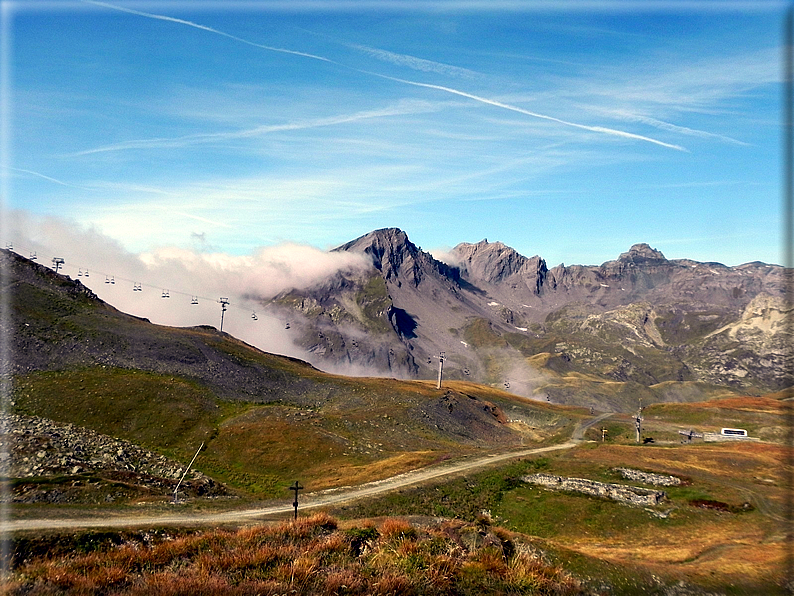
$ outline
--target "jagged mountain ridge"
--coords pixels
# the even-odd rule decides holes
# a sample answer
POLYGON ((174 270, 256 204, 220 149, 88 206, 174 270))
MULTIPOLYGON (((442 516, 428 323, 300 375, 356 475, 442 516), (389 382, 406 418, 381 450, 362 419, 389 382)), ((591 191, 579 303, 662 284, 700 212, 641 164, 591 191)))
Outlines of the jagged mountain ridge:
POLYGON ((735 267, 684 259, 670 260, 647 244, 636 244, 616 259, 597 266, 576 265, 548 267, 540 256, 526 257, 500 242, 461 243, 451 251, 451 263, 443 263, 413 244, 403 230, 387 228, 364 235, 335 249, 369 255, 373 267, 367 272, 338 272, 333 279, 303 291, 292 291, 275 298, 274 304, 299 310, 307 317, 301 321, 299 343, 307 349, 310 361, 319 366, 354 369, 358 366, 378 367, 383 374, 432 379, 438 368, 437 354, 444 350, 448 361, 446 374, 493 384, 520 378, 526 392, 538 391, 537 377, 547 368, 559 373, 579 372, 648 386, 668 381, 701 382, 760 391, 779 389, 785 381, 780 374, 787 360, 783 326, 763 331, 771 337, 757 338, 757 346, 743 345, 741 358, 731 358, 738 342, 726 329, 748 315, 744 311, 756 296, 772 298, 781 317, 785 312, 783 267, 754 262, 735 267))

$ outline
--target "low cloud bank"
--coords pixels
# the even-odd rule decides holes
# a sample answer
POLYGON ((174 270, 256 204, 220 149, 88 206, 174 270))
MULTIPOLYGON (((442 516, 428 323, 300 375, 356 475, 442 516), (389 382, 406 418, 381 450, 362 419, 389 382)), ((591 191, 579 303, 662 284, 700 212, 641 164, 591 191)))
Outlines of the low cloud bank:
POLYGON ((51 268, 53 256, 65 259, 60 272, 80 281, 108 303, 122 311, 162 325, 179 326, 210 325, 220 328, 221 310, 219 297, 228 298, 230 304, 224 315, 223 330, 265 351, 300 357, 306 356, 292 341, 284 320, 266 312, 260 304, 285 290, 305 288, 339 270, 363 268, 367 264, 359 254, 327 252, 310 246, 288 243, 262 248, 249 255, 234 255, 218 252, 205 252, 170 246, 163 246, 142 254, 131 253, 115 240, 92 228, 86 228, 66 219, 36 216, 23 211, 10 211, 6 229, 14 251, 26 258, 35 252, 38 262, 51 268))

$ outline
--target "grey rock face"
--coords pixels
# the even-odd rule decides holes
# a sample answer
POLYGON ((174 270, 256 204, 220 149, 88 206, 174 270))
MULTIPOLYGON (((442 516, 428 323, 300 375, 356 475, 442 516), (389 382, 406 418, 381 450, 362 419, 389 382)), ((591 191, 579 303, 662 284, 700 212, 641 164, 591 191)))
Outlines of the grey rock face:
MULTIPOLYGON (((0 426, 5 429, 2 446, 9 457, 4 463, 3 473, 9 477, 22 478, 86 472, 106 469, 131 471, 169 479, 179 479, 186 469, 182 464, 123 440, 113 438, 88 429, 70 424, 60 424, 41 417, 9 414, 0 414, 0 426)), ((202 479, 204 475, 195 470, 187 476, 192 479, 202 479)))
MULTIPOLYGON (((443 264, 412 244, 404 232, 392 227, 367 234, 336 249, 370 255, 373 273, 385 282, 384 331, 378 337, 379 349, 358 338, 357 350, 327 346, 321 356, 318 348, 306 344, 318 366, 331 361, 374 365, 385 374, 433 379, 439 350, 447 353, 449 375, 497 385, 526 358, 545 352, 561 356, 552 365, 613 380, 651 385, 669 381, 699 381, 753 392, 778 390, 786 383, 779 373, 792 362, 780 349, 789 339, 782 324, 772 327, 753 323, 744 312, 758 295, 781 301, 784 295, 783 267, 754 262, 736 267, 681 259, 671 260, 648 244, 638 242, 616 259, 598 266, 560 265, 549 269, 541 256, 526 257, 500 242, 461 243, 451 251, 451 264, 443 264), (488 337, 466 335, 476 321, 487 321, 488 337), (379 353, 403 354, 404 358, 383 358, 379 353), (501 366, 494 367, 496 348, 501 366), (745 349, 736 354, 737 342, 745 349)), ((309 335, 325 323, 349 345, 352 334, 345 322, 354 322, 355 315, 331 317, 332 307, 344 312, 344 295, 325 284, 305 291, 305 297, 325 306, 326 319, 308 323, 309 335)), ((358 320, 358 330, 368 329, 358 320)))

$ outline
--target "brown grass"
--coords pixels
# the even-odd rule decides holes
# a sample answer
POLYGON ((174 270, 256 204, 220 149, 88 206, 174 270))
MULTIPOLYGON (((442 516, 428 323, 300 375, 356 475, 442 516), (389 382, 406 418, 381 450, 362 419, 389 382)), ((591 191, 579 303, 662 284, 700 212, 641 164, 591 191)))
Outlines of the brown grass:
POLYGON ((751 412, 763 412, 777 414, 783 414, 790 410, 794 407, 794 403, 790 402, 782 402, 778 399, 768 396, 757 397, 751 396, 720 398, 704 402, 686 404, 686 406, 694 409, 701 408, 721 408, 751 412))
POLYGON ((365 549, 353 549, 351 539, 357 529, 340 530, 335 520, 324 513, 295 521, 234 531, 211 531, 170 540, 154 546, 126 544, 99 552, 36 559, 16 569, 0 586, 3 593, 12 595, 77 594, 111 594, 115 596, 241 595, 309 594, 313 595, 370 594, 461 595, 491 593, 525 593, 530 586, 540 594, 579 594, 579 585, 561 569, 550 567, 522 553, 506 556, 505 549, 493 544, 479 548, 461 548, 460 535, 439 529, 421 529, 401 519, 384 519, 378 528, 363 528, 371 537, 365 549))

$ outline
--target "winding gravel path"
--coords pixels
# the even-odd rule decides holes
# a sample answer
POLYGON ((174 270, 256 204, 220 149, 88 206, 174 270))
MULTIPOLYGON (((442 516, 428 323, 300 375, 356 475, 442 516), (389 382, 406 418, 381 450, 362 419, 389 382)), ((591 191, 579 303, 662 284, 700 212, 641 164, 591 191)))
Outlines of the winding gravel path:
MULTIPOLYGON (((584 430, 612 414, 606 413, 578 424, 573 431, 571 440, 562 444, 484 456, 441 464, 405 473, 385 479, 353 487, 341 487, 300 496, 300 511, 315 508, 340 504, 418 484, 448 475, 452 475, 487 466, 497 462, 526 456, 572 448, 582 442, 584 430)), ((263 507, 225 511, 217 513, 183 513, 148 515, 108 515, 101 517, 44 518, 11 520, 3 519, 0 523, 0 534, 5 535, 17 531, 27 531, 61 529, 112 528, 124 528, 148 526, 183 526, 214 525, 249 522, 269 516, 293 512, 292 502, 263 507)))

